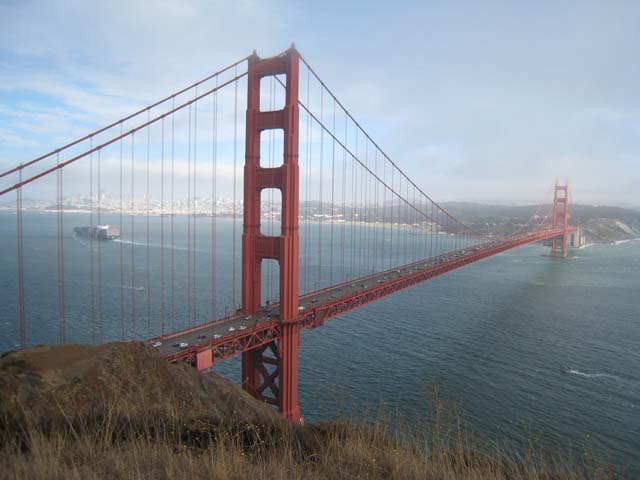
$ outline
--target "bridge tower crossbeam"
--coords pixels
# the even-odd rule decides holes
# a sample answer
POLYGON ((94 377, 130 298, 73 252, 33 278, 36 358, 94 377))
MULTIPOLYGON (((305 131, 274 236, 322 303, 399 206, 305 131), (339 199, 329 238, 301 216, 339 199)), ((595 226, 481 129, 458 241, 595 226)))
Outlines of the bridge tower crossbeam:
POLYGON ((299 53, 292 47, 283 54, 272 58, 261 59, 255 53, 248 59, 248 91, 246 121, 246 152, 244 174, 244 221, 242 243, 242 309, 245 314, 255 314, 261 309, 261 260, 270 259, 278 261, 280 274, 279 282, 281 337, 262 348, 253 349, 242 353, 242 383, 245 390, 257 398, 277 406, 283 416, 295 422, 301 421, 297 395, 298 385, 298 354, 300 330, 298 309, 299 295, 299 227, 298 223, 299 181, 298 151, 299 131, 298 93, 299 89, 299 53), (261 207, 261 190, 276 187, 282 195, 281 231, 279 236, 265 236, 260 231, 261 207), (262 78, 277 75, 286 75, 285 104, 281 111, 260 111, 260 82, 262 78), (260 150, 261 132, 272 129, 282 129, 284 138, 283 163, 280 167, 266 168, 260 166, 260 150))

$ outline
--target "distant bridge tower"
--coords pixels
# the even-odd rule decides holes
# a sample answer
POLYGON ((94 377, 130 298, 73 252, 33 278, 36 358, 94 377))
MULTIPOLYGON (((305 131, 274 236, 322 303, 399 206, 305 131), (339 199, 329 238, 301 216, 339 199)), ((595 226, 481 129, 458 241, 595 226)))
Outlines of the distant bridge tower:
POLYGON ((552 239, 552 243, 551 256, 566 257, 567 253, 568 239, 568 232, 569 192, 568 185, 566 184, 562 186, 556 183, 555 188, 553 209, 552 216, 553 228, 563 228, 565 234, 552 239))
POLYGON ((263 259, 272 259, 279 262, 279 283, 281 331, 280 338, 266 345, 242 353, 242 383, 244 389, 258 399, 276 405, 283 416, 295 422, 300 421, 300 411, 298 403, 298 355, 300 328, 298 321, 299 279, 299 227, 298 223, 299 179, 298 153, 299 139, 299 115, 298 102, 299 80, 299 54, 293 47, 278 57, 261 59, 255 53, 248 59, 248 92, 246 122, 246 153, 244 175, 244 222, 242 244, 242 307, 245 315, 259 312, 261 299, 261 264, 263 259), (279 236, 265 236, 260 233, 261 190, 276 187, 282 195, 281 231, 279 236), (285 108, 275 111, 260 111, 260 80, 265 77, 286 74, 285 108), (261 132, 272 129, 282 129, 284 134, 283 165, 273 168, 260 167, 260 150, 261 132))

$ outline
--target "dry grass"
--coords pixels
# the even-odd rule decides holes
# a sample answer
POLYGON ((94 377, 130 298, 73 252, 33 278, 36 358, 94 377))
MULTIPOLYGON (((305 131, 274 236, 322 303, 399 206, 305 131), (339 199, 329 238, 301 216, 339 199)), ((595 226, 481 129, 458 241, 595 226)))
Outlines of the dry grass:
POLYGON ((388 429, 389 419, 380 416, 379 421, 368 424, 350 421, 297 426, 280 421, 266 405, 259 404, 235 387, 220 379, 203 375, 184 365, 169 365, 150 349, 138 344, 117 344, 104 348, 71 352, 79 358, 70 364, 52 365, 45 358, 56 357, 57 351, 36 349, 0 357, 0 478, 5 479, 235 479, 482 479, 529 480, 618 478, 606 469, 545 458, 533 448, 522 456, 483 452, 471 445, 463 434, 457 415, 444 415, 440 407, 436 408, 434 426, 424 428, 418 438, 406 433, 417 429, 388 429))
POLYGON ((180 479, 184 478, 233 479, 506 479, 514 480, 550 479, 616 478, 611 472, 595 468, 587 469, 550 461, 532 453, 518 460, 497 454, 486 455, 468 445, 461 434, 440 437, 421 445, 399 440, 378 423, 371 426, 336 422, 300 427, 283 424, 264 424, 225 425, 217 421, 200 420, 198 429, 184 425, 172 418, 146 416, 142 418, 124 417, 108 405, 102 416, 89 418, 76 416, 60 411, 65 422, 44 426, 30 422, 28 414, 20 431, 5 429, 0 439, 0 477, 15 479, 148 479, 180 479))

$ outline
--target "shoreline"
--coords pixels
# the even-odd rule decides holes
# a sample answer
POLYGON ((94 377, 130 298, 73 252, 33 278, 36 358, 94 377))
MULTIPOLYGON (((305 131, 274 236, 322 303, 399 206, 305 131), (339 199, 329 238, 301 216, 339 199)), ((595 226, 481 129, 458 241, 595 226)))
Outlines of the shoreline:
MULTIPOLYGON (((456 234, 448 233, 440 231, 432 232, 428 231, 430 227, 414 227, 415 224, 407 223, 372 222, 348 220, 327 220, 321 221, 300 219, 299 224, 364 226, 368 228, 400 228, 404 230, 411 229, 417 234, 435 235, 442 236, 456 236, 456 234)), ((243 219, 242 215, 223 214, 213 215, 209 213, 163 213, 156 211, 150 211, 147 216, 151 217, 158 218, 163 217, 168 218, 175 217, 179 218, 188 217, 202 219, 202 218, 209 219, 213 218, 230 220, 235 219, 239 221, 243 219)), ((620 239, 609 239, 605 241, 593 241, 579 247, 571 247, 578 250, 586 248, 596 245, 621 245, 629 242, 640 241, 640 236, 620 239)), ((148 212, 133 211, 122 211, 101 211, 101 215, 114 216, 122 215, 128 217, 146 217, 148 212)), ((47 215, 58 214, 59 210, 47 209, 33 209, 25 208, 22 213, 40 214, 47 215)), ((91 214, 91 210, 77 209, 64 209, 62 214, 75 215, 87 215, 91 214)), ((5 213, 11 215, 16 215, 15 208, 9 208, 4 206, 0 208, 0 214, 5 213)), ((269 222, 270 218, 262 218, 265 224, 269 222)), ((490 233, 486 236, 492 236, 499 237, 490 233)), ((96 210, 92 213, 96 216, 96 210)))

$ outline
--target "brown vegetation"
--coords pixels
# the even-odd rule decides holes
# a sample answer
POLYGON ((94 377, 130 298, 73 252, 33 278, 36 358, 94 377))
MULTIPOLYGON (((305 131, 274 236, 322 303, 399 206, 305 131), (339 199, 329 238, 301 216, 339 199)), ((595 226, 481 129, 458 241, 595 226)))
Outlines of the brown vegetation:
POLYGON ((22 352, 13 352, 0 359, 0 477, 19 479, 35 478, 62 479, 120 478, 125 479, 162 478, 261 479, 549 479, 612 478, 611 473, 595 468, 588 469, 548 461, 532 453, 516 460, 497 454, 484 454, 467 444, 458 427, 443 429, 439 423, 427 444, 409 441, 392 434, 379 422, 373 425, 339 422, 296 427, 280 420, 269 407, 255 401, 232 384, 214 375, 204 375, 185 365, 171 365, 156 356, 153 350, 140 344, 111 344, 99 347, 41 347, 22 352))

